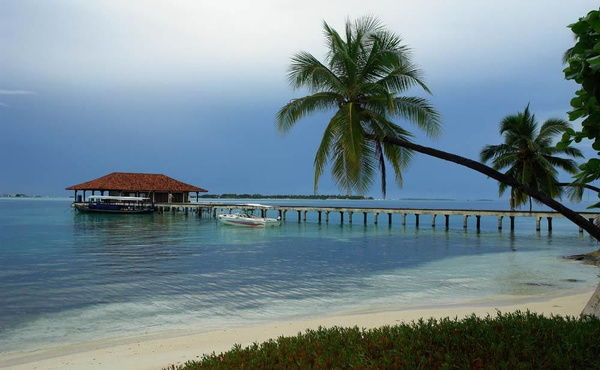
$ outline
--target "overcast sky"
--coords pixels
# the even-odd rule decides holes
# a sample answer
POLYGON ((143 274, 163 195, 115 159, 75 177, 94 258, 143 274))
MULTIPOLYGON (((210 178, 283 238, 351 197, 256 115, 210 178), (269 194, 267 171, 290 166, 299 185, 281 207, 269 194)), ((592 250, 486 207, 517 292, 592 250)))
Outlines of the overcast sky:
MULTIPOLYGON (((284 78, 292 54, 305 50, 322 59, 325 53, 322 21, 342 30, 345 20, 373 14, 402 38, 413 51, 413 60, 425 71, 425 80, 433 95, 428 97, 443 116, 443 133, 438 140, 427 139, 412 126, 399 123, 414 132, 419 143, 475 159, 483 145, 501 143, 497 125, 504 116, 522 111, 528 103, 540 122, 551 117, 565 118, 576 85, 563 79, 562 53, 574 44, 568 25, 598 6, 597 1, 580 0, 422 1, 298 1, 86 0, 0 0, 0 156, 2 163, 0 194, 21 192, 45 195, 72 195, 63 188, 115 172, 161 173, 217 193, 312 194, 313 159, 329 115, 323 114, 304 119, 284 138, 273 128, 276 111, 303 91, 292 91, 284 78)), ((420 155, 404 173, 404 186, 401 190, 388 181, 388 198, 437 197, 464 199, 497 198, 497 183, 475 172, 420 155)), ((340 194, 327 171, 318 189, 323 194, 340 194)), ((374 184, 371 195, 380 197, 379 184, 374 184)), ((407 95, 424 95, 416 89, 407 95)), ((594 153, 584 146, 586 154, 594 153)))

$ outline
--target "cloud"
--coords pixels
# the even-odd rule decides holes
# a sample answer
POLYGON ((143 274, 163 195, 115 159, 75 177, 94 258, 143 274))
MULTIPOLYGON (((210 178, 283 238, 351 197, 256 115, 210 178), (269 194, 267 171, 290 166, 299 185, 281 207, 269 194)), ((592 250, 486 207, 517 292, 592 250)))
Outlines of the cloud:
POLYGON ((416 63, 426 71, 427 80, 449 85, 468 82, 474 84, 494 78, 500 83, 516 74, 525 74, 541 65, 561 71, 561 55, 574 41, 566 26, 598 5, 592 0, 575 0, 564 2, 506 0, 487 2, 472 0, 449 2, 441 0, 424 0, 417 2, 390 0, 375 0, 369 3, 359 0, 317 0, 291 1, 269 0, 215 2, 186 0, 167 2, 156 0, 92 0, 88 1, 64 0, 37 2, 23 0, 18 2, 0 2, 0 24, 8 30, 0 33, 0 42, 9 57, 0 61, 0 69, 15 71, 16 78, 82 86, 93 84, 128 86, 161 87, 173 85, 203 86, 208 91, 220 90, 227 81, 239 86, 249 81, 257 85, 285 85, 285 73, 291 55, 303 49, 322 59, 325 53, 322 31, 322 20, 342 31, 345 19, 370 14, 378 16, 387 27, 403 36, 405 41, 414 51, 416 63))
POLYGON ((10 90, 0 89, 0 95, 30 95, 35 94, 34 92, 25 90, 10 90))

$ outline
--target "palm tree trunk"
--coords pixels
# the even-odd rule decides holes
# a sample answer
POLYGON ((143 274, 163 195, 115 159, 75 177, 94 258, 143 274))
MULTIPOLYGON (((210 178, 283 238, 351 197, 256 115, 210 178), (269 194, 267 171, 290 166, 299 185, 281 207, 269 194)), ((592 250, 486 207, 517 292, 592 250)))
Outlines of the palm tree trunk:
POLYGON ((532 198, 533 197, 529 196, 529 203, 530 207, 529 210, 531 214, 532 211, 532 198))
POLYGON ((383 141, 391 144, 400 146, 424 154, 461 165, 481 173, 525 193, 558 212, 586 231, 600 242, 600 228, 577 213, 539 191, 530 188, 520 183, 513 178, 503 174, 479 162, 470 159, 446 152, 412 143, 405 140, 391 137, 384 137, 383 141))

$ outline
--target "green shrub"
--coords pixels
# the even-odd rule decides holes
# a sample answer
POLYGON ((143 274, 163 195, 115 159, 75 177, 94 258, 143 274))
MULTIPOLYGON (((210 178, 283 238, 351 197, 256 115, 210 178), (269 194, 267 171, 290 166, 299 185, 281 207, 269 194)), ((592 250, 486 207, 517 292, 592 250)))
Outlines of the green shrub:
POLYGON ((461 320, 447 318, 439 320, 432 319, 399 325, 367 330, 363 329, 334 327, 327 329, 309 330, 294 337, 283 337, 260 344, 256 343, 246 348, 236 345, 227 353, 206 355, 199 361, 190 361, 180 366, 170 365, 169 370, 190 369, 327 369, 333 368, 374 369, 445 369, 456 368, 465 369, 494 368, 517 369, 543 368, 554 369, 600 369, 600 320, 592 317, 577 319, 570 317, 546 317, 534 313, 518 312, 506 314, 498 312, 496 317, 481 318, 474 315, 461 320))

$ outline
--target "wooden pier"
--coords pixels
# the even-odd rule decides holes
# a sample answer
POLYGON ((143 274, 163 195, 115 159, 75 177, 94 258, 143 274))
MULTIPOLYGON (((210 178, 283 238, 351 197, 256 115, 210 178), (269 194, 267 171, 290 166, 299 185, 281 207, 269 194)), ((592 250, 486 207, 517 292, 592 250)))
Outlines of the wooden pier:
MULTIPOLYGON (((308 212, 316 212, 318 222, 329 222, 330 214, 339 214, 341 223, 343 225, 347 214, 347 224, 352 224, 357 215, 366 226, 367 222, 367 214, 373 214, 373 224, 379 224, 380 218, 387 219, 388 225, 392 226, 392 215, 401 215, 401 225, 407 225, 407 216, 414 216, 415 227, 419 227, 423 220, 423 216, 428 216, 427 222, 432 228, 436 227, 437 216, 443 216, 444 227, 449 228, 450 216, 462 216, 464 229, 468 229, 468 218, 475 219, 475 228, 480 231, 481 223, 481 217, 496 217, 498 230, 502 230, 504 218, 510 219, 510 230, 515 230, 515 219, 525 217, 534 218, 536 231, 541 231, 542 219, 546 219, 548 231, 552 231, 552 219, 557 218, 564 218, 562 214, 552 211, 533 212, 521 211, 446 209, 383 208, 345 207, 290 206, 282 205, 260 205, 213 203, 159 203, 155 205, 158 212, 175 212, 194 213, 200 216, 216 217, 217 213, 231 213, 235 210, 248 209, 259 211, 263 217, 280 217, 284 221, 288 219, 290 213, 297 216, 297 222, 306 221, 308 212)), ((600 217, 600 212, 578 212, 591 222, 600 217)), ((583 229, 579 228, 579 232, 583 232, 583 229)))

